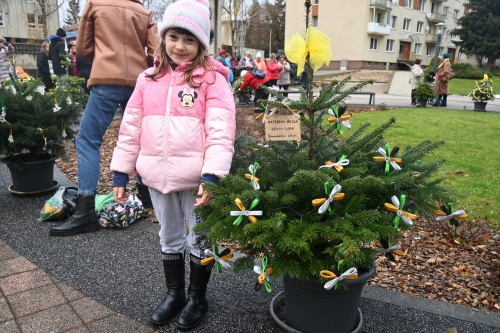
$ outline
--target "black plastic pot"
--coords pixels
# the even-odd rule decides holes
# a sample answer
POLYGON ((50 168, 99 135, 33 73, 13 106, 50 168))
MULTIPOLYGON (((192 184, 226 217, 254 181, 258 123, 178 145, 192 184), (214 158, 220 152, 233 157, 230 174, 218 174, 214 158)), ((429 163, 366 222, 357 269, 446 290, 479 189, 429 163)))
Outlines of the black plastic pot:
POLYGON ((8 161, 6 163, 10 171, 13 184, 11 188, 17 192, 23 192, 27 193, 44 191, 50 188, 54 187, 53 176, 56 157, 48 155, 44 159, 36 161, 24 162, 20 163, 20 168, 16 168, 13 164, 8 161))
POLYGON ((428 101, 424 99, 417 98, 417 107, 424 108, 428 107, 427 106, 427 103, 428 101))
POLYGON ((284 289, 286 309, 286 324, 294 329, 304 333, 348 333, 353 332, 356 328, 356 322, 358 314, 358 309, 361 297, 363 287, 368 279, 374 276, 376 270, 374 262, 369 271, 361 274, 356 280, 345 280, 350 289, 347 291, 342 288, 338 290, 333 289, 327 290, 324 288, 324 284, 317 279, 311 279, 308 281, 303 281, 292 278, 288 276, 284 276, 284 289))
POLYGON ((487 102, 474 102, 474 110, 477 111, 487 111, 485 110, 486 108, 487 102))

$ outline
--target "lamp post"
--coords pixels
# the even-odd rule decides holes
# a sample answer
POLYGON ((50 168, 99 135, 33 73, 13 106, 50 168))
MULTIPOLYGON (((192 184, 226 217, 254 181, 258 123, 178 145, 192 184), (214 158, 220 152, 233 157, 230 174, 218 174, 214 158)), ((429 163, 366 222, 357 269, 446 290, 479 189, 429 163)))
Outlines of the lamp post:
POLYGON ((442 39, 442 31, 441 27, 445 25, 444 23, 439 23, 434 26, 439 27, 437 34, 436 43, 436 47, 434 59, 433 72, 436 73, 437 71, 437 64, 439 53, 440 46, 442 39))

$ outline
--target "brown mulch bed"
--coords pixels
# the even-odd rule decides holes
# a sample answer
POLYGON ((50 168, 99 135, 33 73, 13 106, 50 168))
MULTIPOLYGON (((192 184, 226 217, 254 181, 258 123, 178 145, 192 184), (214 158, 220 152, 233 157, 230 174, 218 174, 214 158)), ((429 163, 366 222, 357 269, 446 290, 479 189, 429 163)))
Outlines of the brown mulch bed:
MULTIPOLYGON (((381 254, 377 260, 377 274, 367 284, 373 286, 417 296, 484 309, 500 313, 500 233, 490 228, 486 220, 468 221, 456 229, 445 223, 439 223, 432 219, 419 219, 412 230, 404 233, 400 243, 406 256, 396 257, 396 261, 389 261, 381 254)), ((105 136, 101 152, 101 173, 97 193, 109 193, 112 189, 113 173, 108 169, 117 138, 121 121, 117 120, 112 123, 105 136)), ((237 135, 245 133, 258 138, 264 136, 262 123, 255 120, 254 108, 237 108, 237 135)), ((74 146, 68 152, 69 161, 56 160, 57 165, 63 174, 74 183, 78 184, 77 171, 77 162, 74 146)), ((132 176, 126 190, 132 193, 135 189, 136 178, 132 176)), ((348 109, 352 113, 377 111, 377 108, 348 109)), ((154 216, 154 212, 150 210, 149 222, 157 222, 154 216)))

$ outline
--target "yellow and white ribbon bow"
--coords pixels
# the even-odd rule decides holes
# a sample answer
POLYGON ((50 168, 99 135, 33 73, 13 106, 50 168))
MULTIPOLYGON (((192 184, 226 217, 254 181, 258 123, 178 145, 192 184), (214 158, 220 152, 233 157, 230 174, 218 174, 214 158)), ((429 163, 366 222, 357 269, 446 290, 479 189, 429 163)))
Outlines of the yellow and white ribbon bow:
POLYGON ((297 63, 298 66, 297 71, 297 76, 300 76, 303 70, 308 52, 309 54, 310 64, 313 70, 316 71, 324 64, 329 65, 331 57, 331 43, 329 38, 327 35, 313 27, 307 27, 306 40, 297 33, 294 34, 291 38, 285 42, 285 52, 286 56, 290 62, 297 63))
POLYGON ((409 213, 405 211, 403 211, 404 201, 401 202, 401 205, 399 199, 395 196, 391 196, 391 200, 394 205, 387 203, 384 204, 385 209, 395 213, 397 214, 396 218, 399 222, 398 216, 399 217, 408 225, 413 227, 413 221, 411 220, 415 220, 417 219, 417 215, 409 213))
POLYGON ((233 254, 230 249, 225 248, 222 252, 218 253, 218 246, 214 244, 214 252, 209 249, 205 249, 204 253, 207 258, 202 259, 201 262, 202 265, 208 265, 214 261, 216 261, 217 265, 217 270, 220 274, 221 270, 221 266, 225 268, 225 269, 229 269, 231 268, 228 262, 224 261, 233 257, 233 254))
POLYGON ((329 280, 324 286, 325 289, 329 290, 334 287, 337 283, 343 281, 344 279, 349 280, 357 279, 358 277, 357 269, 354 267, 352 267, 338 277, 335 273, 328 270, 323 270, 320 272, 320 276, 324 279, 329 280))
POLYGON ((386 249, 386 248, 381 247, 377 247, 376 250, 377 253, 384 253, 393 252, 400 251, 394 254, 398 254, 403 253, 399 250, 401 250, 401 248, 400 244, 396 244, 392 246, 386 249))
POLYGON ((41 86, 36 86, 38 87, 34 90, 36 91, 42 95, 46 94, 45 93, 45 87, 40 85, 41 86))
MULTIPOLYGON (((342 190, 342 186, 338 184, 334 186, 334 187, 327 198, 314 199, 311 204, 316 207, 317 206, 321 205, 319 209, 318 208, 318 213, 321 214, 325 213, 327 209, 328 210, 331 211, 330 203, 334 203, 334 200, 338 201, 344 199, 345 195, 344 193, 340 192, 342 190)), ((325 193, 326 195, 329 191, 329 182, 326 182, 324 186, 325 186, 325 193)))
POLYGON ((384 156, 377 156, 373 157, 374 161, 378 162, 379 161, 385 161, 386 163, 390 163, 391 166, 396 170, 401 170, 401 167, 397 164, 402 162, 402 158, 396 158, 388 156, 385 149, 381 147, 379 147, 377 151, 384 156))
POLYGON ((452 203, 448 203, 448 207, 447 208, 444 204, 440 206, 441 210, 436 211, 436 214, 439 216, 435 219, 438 221, 444 221, 449 220, 449 223, 458 227, 460 224, 458 220, 463 220, 468 218, 468 216, 464 210, 459 210, 453 213, 451 213, 453 210, 453 205, 452 203))
POLYGON ((248 169, 250 172, 250 174, 245 174, 245 178, 248 179, 249 179, 255 190, 260 190, 259 180, 260 179, 255 176, 257 172, 259 167, 259 163, 257 162, 255 162, 255 163, 249 166, 248 169))
POLYGON ((324 168, 334 168, 339 172, 343 170, 343 167, 349 165, 350 162, 347 158, 346 160, 346 155, 342 155, 342 156, 340 159, 340 161, 336 162, 329 161, 325 162, 325 165, 319 167, 319 169, 324 168))
POLYGON ((238 218, 234 221, 233 225, 239 226, 241 222, 248 219, 251 223, 255 223, 259 220, 254 216, 260 216, 264 213, 261 211, 251 211, 259 202, 258 198, 252 199, 254 200, 249 199, 248 205, 250 210, 249 211, 238 197, 234 201, 240 210, 241 211, 230 211, 230 216, 238 216, 238 218))
POLYGON ((442 212, 438 212, 438 216, 439 215, 436 219, 438 221, 443 221, 448 220, 452 218, 466 218, 467 216, 464 210, 459 210, 449 215, 444 215, 446 216, 440 215, 441 213, 442 212))
POLYGON ((328 117, 328 122, 332 123, 336 123, 337 132, 340 134, 344 133, 343 132, 343 127, 347 129, 351 129, 352 125, 351 118, 352 120, 352 115, 348 114, 347 115, 343 114, 347 108, 345 107, 344 106, 342 113, 339 109, 338 111, 338 106, 334 106, 333 108, 328 110, 328 112, 332 117, 328 117))
POLYGON ((255 265, 253 269, 255 273, 259 275, 258 279, 255 285, 255 289, 257 292, 264 283, 266 289, 268 292, 272 292, 272 287, 269 281, 269 275, 273 274, 273 269, 271 268, 267 268, 267 266, 268 260, 266 255, 262 260, 261 265, 262 266, 255 265))

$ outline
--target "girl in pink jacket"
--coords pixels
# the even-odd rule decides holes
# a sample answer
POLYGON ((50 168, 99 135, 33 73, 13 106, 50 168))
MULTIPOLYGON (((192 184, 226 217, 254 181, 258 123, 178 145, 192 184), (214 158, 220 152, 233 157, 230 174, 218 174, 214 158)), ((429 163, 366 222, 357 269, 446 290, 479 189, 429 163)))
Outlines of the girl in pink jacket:
POLYGON ((206 53, 210 42, 210 17, 208 0, 179 0, 167 7, 159 31, 162 41, 157 53, 154 67, 139 75, 135 89, 125 111, 111 165, 114 172, 114 194, 116 202, 125 203, 128 197, 125 188, 129 175, 136 168, 150 192, 154 210, 161 227, 159 235, 167 290, 164 298, 149 318, 154 325, 165 325, 177 317, 175 324, 180 330, 189 330, 198 326, 208 309, 208 303, 205 296, 213 264, 204 265, 202 261, 205 257, 204 250, 208 247, 203 236, 195 232, 194 228, 200 220, 194 211, 195 207, 208 205, 211 197, 203 191, 203 182, 218 183, 218 179, 229 173, 234 148, 235 124, 235 102, 228 84, 229 68, 211 59, 206 53), (190 250, 190 283, 186 298, 184 277, 185 271, 184 255, 186 240, 190 250), (189 228, 189 234, 185 236, 185 225, 189 228))

